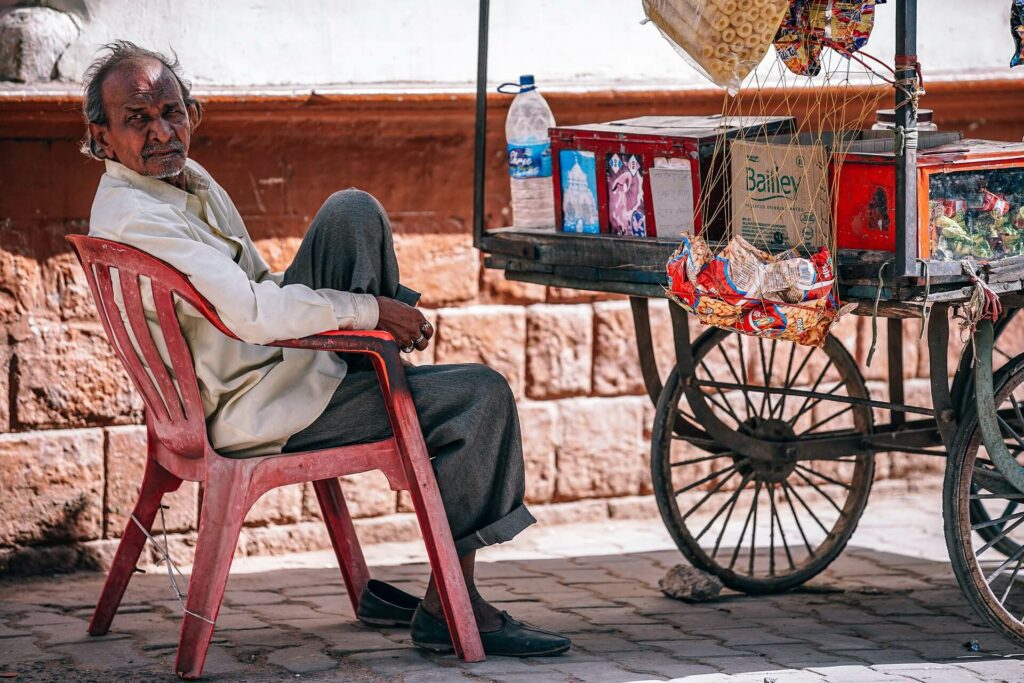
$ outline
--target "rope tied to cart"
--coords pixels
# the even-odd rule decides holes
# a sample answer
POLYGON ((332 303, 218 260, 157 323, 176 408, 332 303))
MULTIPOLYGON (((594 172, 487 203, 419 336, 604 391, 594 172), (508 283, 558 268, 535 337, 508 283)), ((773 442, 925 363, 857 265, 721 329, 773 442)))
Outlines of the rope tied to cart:
POLYGON ((1002 305, 998 296, 992 289, 979 275, 973 263, 965 257, 961 262, 961 270, 967 277, 972 289, 971 298, 960 308, 961 312, 954 314, 954 318, 960 321, 961 331, 967 331, 973 344, 978 324, 985 319, 995 323, 1002 314, 1002 305))

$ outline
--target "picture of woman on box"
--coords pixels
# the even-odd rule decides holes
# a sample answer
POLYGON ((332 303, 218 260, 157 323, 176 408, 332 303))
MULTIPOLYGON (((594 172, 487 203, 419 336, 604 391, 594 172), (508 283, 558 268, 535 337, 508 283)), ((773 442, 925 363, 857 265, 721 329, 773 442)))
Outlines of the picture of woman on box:
POLYGON ((609 205, 609 221, 610 231, 613 235, 646 237, 645 216, 643 194, 643 178, 641 160, 635 155, 628 155, 625 160, 618 154, 610 154, 607 161, 607 174, 609 205))

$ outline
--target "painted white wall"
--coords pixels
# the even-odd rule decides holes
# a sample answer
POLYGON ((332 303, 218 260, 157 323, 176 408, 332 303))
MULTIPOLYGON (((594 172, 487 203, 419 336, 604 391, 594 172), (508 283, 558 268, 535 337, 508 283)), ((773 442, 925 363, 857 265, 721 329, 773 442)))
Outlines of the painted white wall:
MULTIPOLYGON (((158 50, 176 49, 186 73, 198 84, 211 86, 334 85, 364 89, 400 90, 421 88, 456 90, 470 88, 475 77, 477 10, 476 0, 165 0, 76 0, 82 24, 81 34, 59 61, 60 76, 77 82, 100 44, 121 37, 158 50)), ((491 0, 490 76, 496 84, 522 73, 534 73, 542 87, 564 89, 691 87, 707 84, 644 19, 640 0, 491 0)), ((1013 50, 1008 24, 1010 0, 921 0, 919 53, 928 80, 1024 76, 1024 66, 1012 72, 1007 66, 1013 50)), ((894 0, 878 9, 875 32, 868 51, 891 62, 894 27, 894 0)))

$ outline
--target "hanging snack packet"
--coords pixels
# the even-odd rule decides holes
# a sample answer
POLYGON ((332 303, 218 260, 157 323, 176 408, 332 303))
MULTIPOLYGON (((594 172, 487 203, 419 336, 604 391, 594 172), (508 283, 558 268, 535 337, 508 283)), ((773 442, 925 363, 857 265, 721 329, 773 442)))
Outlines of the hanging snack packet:
POLYGON ((795 249, 774 257, 756 248, 740 236, 732 238, 716 258, 700 237, 683 237, 681 245, 666 264, 668 279, 667 296, 706 324, 751 335, 793 341, 803 345, 822 346, 831 328, 845 310, 838 310, 833 288, 835 278, 831 256, 825 247, 809 258, 801 258, 795 249))
POLYGON ((1015 47, 1014 55, 1009 63, 1012 68, 1024 63, 1024 0, 1012 0, 1010 19, 1010 27, 1015 47))
POLYGON ((689 61, 715 84, 728 88, 734 95, 743 80, 761 61, 768 50, 790 0, 642 0, 647 18, 656 25, 664 37, 689 61))
POLYGON ((697 277, 697 288, 730 304, 737 305, 742 304, 751 299, 759 299, 761 295, 761 280, 764 263, 770 258, 768 254, 757 249, 743 238, 736 235, 728 244, 719 255, 704 268, 697 277))
POLYGON ((791 0, 790 7, 775 38, 774 44, 779 57, 791 72, 805 76, 817 76, 821 69, 821 38, 825 36, 827 0, 791 0))
POLYGON ((858 51, 866 45, 870 37, 874 22, 876 0, 832 0, 830 27, 832 41, 842 46, 847 52, 852 53, 858 51))

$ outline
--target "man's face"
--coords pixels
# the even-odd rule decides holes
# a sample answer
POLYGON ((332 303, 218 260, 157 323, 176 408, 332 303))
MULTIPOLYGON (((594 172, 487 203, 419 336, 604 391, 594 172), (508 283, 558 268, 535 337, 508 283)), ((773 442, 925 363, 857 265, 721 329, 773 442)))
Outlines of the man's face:
POLYGON ((184 168, 190 143, 191 126, 180 88, 173 74, 157 60, 146 59, 122 64, 107 76, 102 85, 101 93, 108 121, 108 125, 90 124, 92 135, 108 157, 142 175, 175 181, 184 168))

